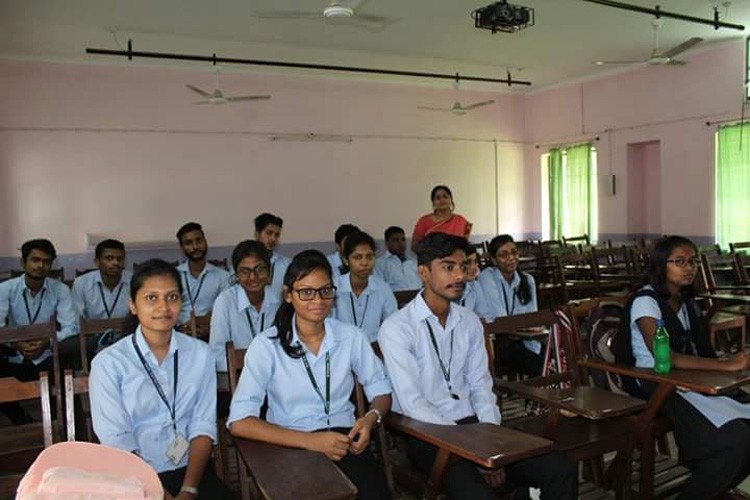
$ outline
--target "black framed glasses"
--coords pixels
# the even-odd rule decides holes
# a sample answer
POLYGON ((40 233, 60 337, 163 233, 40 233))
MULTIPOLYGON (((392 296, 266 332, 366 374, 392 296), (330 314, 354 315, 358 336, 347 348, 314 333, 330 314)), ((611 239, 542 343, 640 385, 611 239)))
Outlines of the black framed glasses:
POLYGON ((328 300, 333 299, 336 295, 337 287, 332 285, 328 285, 320 288, 309 288, 293 289, 293 291, 297 293, 300 300, 305 301, 310 301, 314 299, 316 294, 319 295, 322 300, 328 300))
POLYGON ((268 275, 269 269, 267 265, 263 264, 260 264, 252 268, 246 267, 240 267, 236 272, 237 276, 243 278, 248 278, 253 275, 257 277, 264 277, 268 275))
POLYGON ((698 267, 702 264, 698 258, 692 258, 688 259, 682 258, 677 258, 675 259, 670 259, 666 260, 666 262, 675 264, 678 268, 693 267, 698 267))

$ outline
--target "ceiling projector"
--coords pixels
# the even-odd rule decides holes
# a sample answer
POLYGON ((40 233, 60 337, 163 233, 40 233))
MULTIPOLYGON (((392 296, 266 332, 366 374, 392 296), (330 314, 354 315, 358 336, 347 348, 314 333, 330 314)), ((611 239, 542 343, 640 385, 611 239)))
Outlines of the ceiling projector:
POLYGON ((495 33, 499 31, 508 33, 512 33, 534 25, 534 9, 532 8, 510 4, 505 0, 487 6, 476 9, 471 13, 475 21, 475 27, 483 29, 487 29, 495 33))

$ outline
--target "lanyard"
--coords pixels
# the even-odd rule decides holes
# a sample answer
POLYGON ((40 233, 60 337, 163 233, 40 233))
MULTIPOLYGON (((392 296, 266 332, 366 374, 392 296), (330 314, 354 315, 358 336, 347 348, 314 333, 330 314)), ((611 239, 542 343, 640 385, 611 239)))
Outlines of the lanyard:
POLYGON ((32 317, 28 302, 27 296, 25 291, 22 291, 22 295, 25 306, 26 311, 29 324, 34 324, 38 318, 40 313, 43 302, 43 298, 46 291, 46 288, 41 290, 41 294, 39 298, 39 303, 33 316, 32 317))
POLYGON ((124 283, 120 283, 117 293, 112 303, 111 309, 109 308, 103 291, 103 287, 101 282, 97 282, 99 289, 100 294, 107 318, 111 318, 113 312, 119 300, 120 296, 124 283))
POLYGON ((512 316, 514 312, 515 306, 515 293, 511 293, 511 304, 508 303, 508 297, 505 288, 505 283, 501 282, 504 279, 501 274, 500 280, 501 279, 500 287, 502 291, 503 295, 504 302, 506 307, 506 316, 512 316))
POLYGON ((270 272, 269 275, 269 284, 272 284, 273 282, 274 273, 275 269, 275 263, 277 262, 273 262, 271 266, 270 272))
MULTIPOLYGON (((255 338, 256 334, 256 331, 255 331, 253 322, 248 309, 245 309, 245 313, 250 326, 251 334, 251 338, 255 338)), ((259 332, 264 330, 264 323, 265 313, 261 313, 261 323, 259 332)), ((230 340, 231 338, 231 330, 230 332, 230 340)))
POLYGON ((306 354, 303 354, 302 359, 309 378, 312 384, 314 389, 324 404, 324 409, 327 419, 327 425, 330 429, 330 351, 326 353, 326 388, 325 399, 316 381, 306 356, 306 354))
POLYGON ((177 429, 175 416, 176 406, 176 397, 178 378, 178 351, 175 351, 174 357, 173 370, 174 381, 173 392, 173 404, 170 405, 163 389, 156 378, 149 364, 148 364, 136 342, 136 335, 135 332, 132 336, 132 342, 135 350, 142 364, 157 392, 169 411, 172 419, 173 428, 176 433, 177 429))
POLYGON ((364 309, 361 320, 361 325, 359 321, 358 323, 356 312, 354 301, 354 296, 353 291, 350 297, 350 301, 352 314, 355 326, 362 328, 365 318, 369 302, 370 297, 368 293, 365 304, 364 309))
POLYGON ((202 288, 205 279, 208 273, 203 274, 200 279, 199 284, 194 297, 192 295, 189 283, 189 277, 187 272, 184 272, 185 278, 185 282, 189 298, 191 303, 191 307, 195 310, 195 302, 198 298, 202 288))
POLYGON ((458 400, 459 396, 452 391, 452 387, 450 379, 451 364, 452 360, 453 351, 454 329, 450 331, 451 342, 450 343, 450 355, 447 370, 441 358, 437 343, 433 330, 427 319, 424 319, 429 332, 432 344, 437 355, 441 370, 448 387, 450 394, 453 399, 458 400))

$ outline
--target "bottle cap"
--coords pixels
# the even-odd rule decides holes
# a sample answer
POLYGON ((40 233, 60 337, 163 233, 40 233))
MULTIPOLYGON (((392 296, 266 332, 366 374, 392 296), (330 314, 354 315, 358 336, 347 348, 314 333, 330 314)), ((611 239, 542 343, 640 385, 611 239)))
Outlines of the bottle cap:
POLYGON ((657 319, 656 322, 657 329, 659 327, 664 327, 665 325, 665 323, 663 319, 657 319))

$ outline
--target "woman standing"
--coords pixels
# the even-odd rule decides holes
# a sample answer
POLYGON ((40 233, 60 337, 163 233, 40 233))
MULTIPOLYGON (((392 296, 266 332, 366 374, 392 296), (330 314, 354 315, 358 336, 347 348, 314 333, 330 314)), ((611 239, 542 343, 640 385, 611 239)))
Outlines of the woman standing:
POLYGON ((438 185, 433 188, 431 192, 431 199, 433 207, 433 213, 424 215, 420 218, 415 225, 412 237, 411 246, 412 251, 416 252, 417 245, 425 236, 434 232, 440 232, 468 238, 471 232, 472 224, 462 216, 454 213, 455 206, 453 202, 452 192, 446 185, 438 185))

